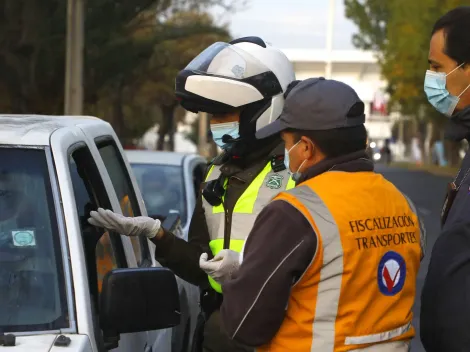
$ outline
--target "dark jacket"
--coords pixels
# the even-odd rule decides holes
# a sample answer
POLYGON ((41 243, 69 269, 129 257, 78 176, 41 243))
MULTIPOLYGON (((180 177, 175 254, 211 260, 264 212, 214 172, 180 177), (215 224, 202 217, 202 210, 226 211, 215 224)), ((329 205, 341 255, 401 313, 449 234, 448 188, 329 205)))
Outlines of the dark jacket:
MULTIPOLYGON (((272 202, 265 207, 258 217, 245 245, 243 264, 231 280, 223 285, 224 299, 221 310, 221 319, 228 334, 234 340, 249 346, 259 346, 269 343, 278 331, 283 321, 292 285, 301 277, 311 263, 316 252, 317 238, 309 222, 301 212, 286 202, 272 202)), ((301 183, 329 170, 334 170, 350 172, 373 171, 373 164, 367 157, 365 152, 358 152, 336 159, 324 160, 308 170, 298 182, 301 183)))
MULTIPOLYGON (((420 333, 422 342, 427 352, 457 352, 470 351, 470 226, 470 154, 467 152, 462 164, 461 170, 456 178, 455 183, 459 188, 442 231, 433 248, 430 263, 422 292, 420 322, 420 333)), ((452 118, 446 134, 448 138, 459 140, 470 137, 470 108, 467 108, 452 118)))
MULTIPOLYGON (((162 238, 154 241, 156 245, 155 255, 157 260, 164 266, 168 267, 177 275, 183 279, 204 289, 210 288, 207 275, 199 266, 199 258, 202 253, 208 253, 212 256, 209 246, 210 238, 200 193, 197 201, 190 225, 187 242, 166 231, 162 238)), ((230 156, 224 153, 212 162, 216 165, 222 165, 221 172, 228 180, 224 201, 224 206, 230 218, 237 201, 251 183, 273 157, 284 155, 284 145, 278 137, 277 139, 261 143, 249 154, 242 157, 230 156)), ((206 325, 204 335, 204 351, 216 352, 245 351, 251 351, 252 349, 246 348, 231 340, 219 326, 219 314, 218 309, 209 319, 206 325)), ((205 186, 204 182, 201 187, 205 186)))

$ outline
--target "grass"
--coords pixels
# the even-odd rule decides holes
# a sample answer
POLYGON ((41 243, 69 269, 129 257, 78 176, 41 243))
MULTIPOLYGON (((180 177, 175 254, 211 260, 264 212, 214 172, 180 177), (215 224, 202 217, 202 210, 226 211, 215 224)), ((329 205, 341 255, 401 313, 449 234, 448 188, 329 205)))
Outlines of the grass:
POLYGON ((390 166, 412 170, 416 170, 425 171, 436 175, 454 177, 460 169, 456 167, 442 167, 435 165, 418 165, 413 163, 401 162, 392 162, 390 166))

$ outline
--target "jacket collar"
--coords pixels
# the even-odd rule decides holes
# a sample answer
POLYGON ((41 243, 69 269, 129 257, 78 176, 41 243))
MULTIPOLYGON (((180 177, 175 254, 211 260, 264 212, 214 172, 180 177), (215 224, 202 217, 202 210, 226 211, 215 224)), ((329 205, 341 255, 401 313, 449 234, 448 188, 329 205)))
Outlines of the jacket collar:
POLYGON ((368 172, 374 171, 374 165, 372 161, 368 158, 365 151, 360 151, 342 156, 335 158, 331 158, 325 159, 321 161, 304 172, 298 181, 297 180, 297 185, 317 176, 325 172, 334 170, 335 171, 353 172, 370 171, 368 172))
POLYGON ((445 138, 455 141, 460 141, 464 139, 470 140, 470 106, 468 106, 451 117, 446 127, 445 134, 445 138))

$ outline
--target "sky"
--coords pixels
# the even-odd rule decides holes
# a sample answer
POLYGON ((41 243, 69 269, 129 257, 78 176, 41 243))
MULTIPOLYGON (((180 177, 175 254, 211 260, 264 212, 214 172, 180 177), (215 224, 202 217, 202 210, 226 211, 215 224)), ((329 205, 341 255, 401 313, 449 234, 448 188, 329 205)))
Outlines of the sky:
MULTIPOLYGON (((311 49, 323 49, 326 45, 326 34, 329 6, 329 0, 248 0, 248 4, 244 9, 228 17, 224 16, 218 20, 230 20, 230 30, 233 38, 251 35, 256 35, 275 46, 281 49, 306 48, 311 49)), ((356 31, 355 25, 349 20, 345 18, 343 0, 335 0, 334 44, 333 49, 354 49, 350 39, 356 31)))

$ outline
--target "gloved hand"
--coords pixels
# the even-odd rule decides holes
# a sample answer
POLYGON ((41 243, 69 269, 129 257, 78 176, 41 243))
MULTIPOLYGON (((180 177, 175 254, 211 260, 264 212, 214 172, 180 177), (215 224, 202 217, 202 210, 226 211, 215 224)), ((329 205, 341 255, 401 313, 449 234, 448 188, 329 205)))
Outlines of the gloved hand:
POLYGON ((223 249, 212 259, 208 261, 208 254, 204 253, 200 256, 200 260, 199 264, 201 269, 203 270, 216 281, 221 284, 231 279, 233 274, 238 271, 239 265, 239 253, 232 250, 227 249, 223 249))
POLYGON ((161 227, 161 223, 159 220, 155 220, 149 217, 142 216, 136 217, 127 217, 102 208, 98 208, 98 211, 91 211, 88 221, 90 224, 99 227, 104 228, 110 231, 116 232, 123 235, 130 236, 145 236, 149 238, 155 238, 161 227))

